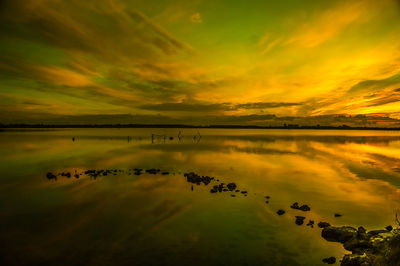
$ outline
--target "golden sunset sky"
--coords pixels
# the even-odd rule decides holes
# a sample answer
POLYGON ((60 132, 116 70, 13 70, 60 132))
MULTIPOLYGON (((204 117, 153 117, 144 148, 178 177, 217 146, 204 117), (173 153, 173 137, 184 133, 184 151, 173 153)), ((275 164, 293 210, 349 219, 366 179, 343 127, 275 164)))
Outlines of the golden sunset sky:
POLYGON ((326 0, 322 1, 290 0, 282 1, 188 0, 2 0, 0 6, 0 123, 120 123, 255 124, 260 125, 279 124, 283 121, 294 121, 301 124, 313 123, 328 124, 359 122, 377 126, 397 123, 400 116, 400 0, 326 0), (350 118, 341 118, 336 115, 367 115, 350 118))

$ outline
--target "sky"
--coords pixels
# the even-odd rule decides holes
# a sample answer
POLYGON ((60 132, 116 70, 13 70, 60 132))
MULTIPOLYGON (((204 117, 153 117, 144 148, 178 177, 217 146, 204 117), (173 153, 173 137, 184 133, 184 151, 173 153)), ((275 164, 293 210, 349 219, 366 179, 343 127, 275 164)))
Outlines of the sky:
POLYGON ((323 1, 297 0, 264 1, 254 0, 86 0, 0 0, 0 123, 139 123, 234 124, 279 125, 283 123, 334 125, 342 124, 383 126, 400 124, 400 0, 327 0, 323 1))

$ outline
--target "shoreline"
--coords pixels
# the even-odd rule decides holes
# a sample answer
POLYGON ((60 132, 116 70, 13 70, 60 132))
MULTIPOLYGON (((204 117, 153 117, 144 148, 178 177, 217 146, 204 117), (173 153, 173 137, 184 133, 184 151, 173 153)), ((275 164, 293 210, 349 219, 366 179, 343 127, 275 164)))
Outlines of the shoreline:
POLYGON ((400 127, 353 127, 344 125, 340 126, 299 126, 295 125, 281 126, 255 126, 229 125, 195 125, 173 124, 100 124, 96 125, 96 124, 91 125, 87 124, 70 124, 72 125, 64 124, 57 125, 47 124, 0 124, 0 130, 15 129, 48 129, 61 128, 59 129, 68 128, 171 128, 176 129, 183 128, 206 129, 258 129, 269 130, 273 129, 300 130, 354 130, 387 131, 400 131, 400 127))

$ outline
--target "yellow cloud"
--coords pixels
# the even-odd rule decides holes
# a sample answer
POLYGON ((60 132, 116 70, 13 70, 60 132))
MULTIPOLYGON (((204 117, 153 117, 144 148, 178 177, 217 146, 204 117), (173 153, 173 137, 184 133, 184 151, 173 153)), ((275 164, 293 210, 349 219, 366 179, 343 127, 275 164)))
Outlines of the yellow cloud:
POLYGON ((202 23, 202 15, 201 17, 200 13, 196 12, 198 13, 195 13, 190 16, 190 20, 194 23, 202 23))
POLYGON ((40 73, 41 77, 47 81, 53 82, 54 84, 70 86, 75 87, 81 87, 95 85, 89 78, 84 75, 78 73, 64 68, 58 67, 54 67, 38 66, 37 69, 40 73))
POLYGON ((345 4, 321 13, 314 18, 309 20, 302 24, 294 34, 294 36, 287 41, 286 44, 298 44, 305 47, 314 47, 332 39, 337 36, 353 23, 360 22, 365 22, 370 19, 372 13, 368 12, 367 1, 360 1, 353 3, 346 2, 345 4))

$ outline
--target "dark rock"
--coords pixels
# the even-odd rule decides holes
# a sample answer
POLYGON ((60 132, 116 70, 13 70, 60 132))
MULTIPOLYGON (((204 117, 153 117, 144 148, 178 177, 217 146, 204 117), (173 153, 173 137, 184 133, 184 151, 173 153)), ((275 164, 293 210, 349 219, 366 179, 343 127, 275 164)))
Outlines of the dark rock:
POLYGON ((269 202, 270 201, 266 201, 267 205, 269 202))
POLYGON ((242 194, 246 194, 248 192, 246 191, 241 191, 242 194))
POLYGON ((270 199, 270 196, 265 196, 266 199, 270 199))
POLYGON ((367 232, 365 228, 361 226, 360 226, 357 231, 358 231, 359 234, 365 234, 367 232))
POLYGON ((304 222, 305 217, 303 216, 295 216, 296 218, 295 223, 298 225, 302 225, 304 222))
POLYGON ((134 170, 134 174, 137 175, 141 175, 141 174, 143 170, 144 169, 140 169, 136 168, 134 170))
POLYGON ((391 230, 392 232, 393 228, 390 224, 389 226, 385 227, 386 230, 390 232, 391 230))
POLYGON ((309 223, 308 221, 307 226, 310 226, 312 229, 314 226, 314 221, 313 220, 309 220, 309 223))
POLYGON ((168 175, 170 173, 166 171, 165 171, 160 174, 164 175, 168 175))
POLYGON ((343 215, 336 213, 335 212, 334 217, 341 217, 343 215))
POLYGON ((328 257, 330 258, 325 258, 321 261, 328 264, 332 264, 336 263, 336 258, 334 257, 328 257))
POLYGON ((171 140, 175 139, 173 137, 169 137, 170 141, 171 140))
POLYGON ((322 230, 321 236, 328 241, 333 242, 337 242, 344 243, 349 240, 357 236, 357 231, 355 228, 347 226, 338 227, 328 226, 322 230))
POLYGON ((293 203, 290 207, 291 207, 291 208, 303 211, 310 211, 310 207, 307 205, 305 205, 299 206, 298 202, 293 203))
POLYGON ((46 174, 47 179, 51 180, 52 179, 57 179, 57 178, 53 173, 49 172, 46 174))
POLYGON ((329 223, 325 222, 319 222, 318 225, 319 228, 325 228, 331 226, 329 223))
POLYGON ((357 231, 357 239, 362 240, 368 240, 369 238, 369 237, 366 233, 366 229, 364 227, 360 226, 357 231))
POLYGON ((348 254, 344 256, 341 262, 341 266, 362 266, 373 265, 369 257, 364 254, 348 254))
POLYGON ((280 210, 277 211, 278 216, 279 215, 281 215, 285 214, 285 211, 280 209, 280 210))
POLYGON ((235 190, 235 192, 240 192, 240 190, 235 190))
POLYGON ((231 197, 236 197, 236 195, 232 194, 231 193, 231 197))
POLYGON ((227 188, 231 191, 235 190, 237 186, 236 185, 235 183, 229 183, 228 185, 227 183, 227 188))
MULTIPOLYGON (((197 174, 193 172, 189 172, 191 173, 186 173, 183 175, 187 178, 187 182, 194 183, 198 185, 200 185, 200 183, 204 183, 202 184, 207 185, 214 179, 213 177, 205 176, 200 176, 197 174)), ((221 186, 221 190, 222 192, 222 188, 221 186)))
POLYGON ((73 176, 78 179, 80 177, 78 176, 80 175, 76 174, 73 176))
POLYGON ((303 205, 299 207, 299 210, 304 211, 310 211, 310 207, 307 205, 303 205))
POLYGON ((380 234, 382 233, 386 233, 389 231, 385 230, 371 230, 373 231, 368 231, 367 235, 371 237, 371 236, 375 236, 380 234))
POLYGON ((347 250, 350 251, 363 250, 368 248, 372 248, 372 244, 367 240, 360 239, 357 237, 355 237, 343 243, 343 247, 347 250))
POLYGON ((161 169, 150 168, 152 169, 146 169, 146 171, 147 173, 155 175, 156 174, 161 171, 159 170, 161 169))

